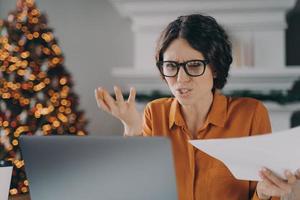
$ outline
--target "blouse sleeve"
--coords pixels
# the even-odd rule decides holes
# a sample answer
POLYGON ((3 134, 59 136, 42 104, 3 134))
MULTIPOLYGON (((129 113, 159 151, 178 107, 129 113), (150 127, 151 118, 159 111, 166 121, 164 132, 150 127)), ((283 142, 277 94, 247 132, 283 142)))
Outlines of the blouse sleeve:
POLYGON ((271 133, 271 125, 268 112, 265 106, 260 102, 259 102, 256 107, 250 132, 250 135, 258 135, 271 133))
POLYGON ((143 127, 142 132, 143 136, 152 136, 152 121, 151 110, 149 104, 147 104, 147 106, 145 108, 143 116, 143 127))

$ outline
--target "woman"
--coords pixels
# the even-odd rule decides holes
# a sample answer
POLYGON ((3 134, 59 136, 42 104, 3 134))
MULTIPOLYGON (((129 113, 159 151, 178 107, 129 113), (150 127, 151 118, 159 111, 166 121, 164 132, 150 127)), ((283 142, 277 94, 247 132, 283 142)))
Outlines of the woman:
POLYGON ((143 117, 135 108, 135 89, 131 88, 129 98, 125 102, 120 88, 114 87, 116 99, 112 98, 106 90, 102 88, 96 89, 96 99, 100 108, 121 120, 124 126, 124 135, 129 136, 165 136, 171 139, 174 156, 179 200, 215 200, 224 199, 228 200, 249 199, 269 199, 273 197, 279 197, 290 192, 297 177, 288 170, 286 174, 287 181, 278 178, 269 170, 265 168, 259 173, 263 181, 257 182, 236 180, 225 166, 219 161, 196 149, 187 142, 191 139, 202 139, 215 138, 238 137, 270 133, 271 129, 267 110, 259 101, 249 98, 232 98, 221 95, 218 91, 224 87, 228 75, 229 67, 232 62, 231 47, 228 37, 223 28, 211 17, 195 14, 194 15, 182 16, 169 24, 162 33, 157 44, 156 55, 157 66, 163 78, 169 87, 174 97, 158 99, 151 102, 146 106, 143 117))

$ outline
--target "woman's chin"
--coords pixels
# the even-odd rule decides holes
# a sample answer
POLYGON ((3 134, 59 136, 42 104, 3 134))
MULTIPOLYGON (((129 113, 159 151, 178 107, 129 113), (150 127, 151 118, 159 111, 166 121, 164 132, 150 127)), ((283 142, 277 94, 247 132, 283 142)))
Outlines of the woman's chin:
POLYGON ((185 98, 177 97, 176 98, 180 104, 180 105, 184 106, 188 106, 193 104, 192 101, 193 100, 189 98, 185 98))

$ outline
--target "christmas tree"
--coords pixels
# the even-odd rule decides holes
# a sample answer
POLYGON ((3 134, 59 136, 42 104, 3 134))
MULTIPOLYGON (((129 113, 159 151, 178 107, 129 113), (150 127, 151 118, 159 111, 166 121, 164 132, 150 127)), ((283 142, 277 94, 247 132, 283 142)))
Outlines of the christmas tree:
POLYGON ((63 134, 86 135, 85 127, 86 123, 83 112, 78 110, 78 98, 72 90, 73 85, 70 74, 64 66, 64 58, 61 50, 53 34, 53 30, 48 27, 46 17, 36 7, 34 0, 18 0, 16 10, 10 13, 7 19, 0 21, 0 152, 0 159, 13 161, 14 167, 10 193, 12 195, 28 192, 28 183, 24 169, 24 162, 21 157, 19 147, 19 139, 20 135, 59 135, 63 134))

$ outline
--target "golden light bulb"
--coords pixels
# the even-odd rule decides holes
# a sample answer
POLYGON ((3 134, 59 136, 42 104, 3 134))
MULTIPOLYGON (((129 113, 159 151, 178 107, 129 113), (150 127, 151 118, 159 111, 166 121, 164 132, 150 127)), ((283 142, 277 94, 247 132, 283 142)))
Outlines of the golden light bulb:
POLYGON ((17 146, 19 143, 15 138, 12 142, 12 145, 17 146))
POLYGON ((40 14, 39 10, 35 9, 34 8, 31 12, 31 15, 35 16, 40 14))
POLYGON ((69 130, 71 133, 75 133, 76 129, 76 128, 72 126, 72 127, 69 128, 69 130))
POLYGON ((38 32, 34 32, 33 35, 34 38, 38 38, 39 37, 39 33, 38 32))
POLYGON ((35 90, 33 91, 40 91, 41 90, 46 86, 44 82, 42 82, 40 83, 36 85, 35 85, 33 89, 35 90))
POLYGON ((35 117, 36 118, 40 118, 41 116, 40 112, 38 111, 37 111, 34 113, 35 117))
POLYGON ((65 99, 64 99, 62 100, 61 101, 61 105, 66 106, 68 103, 69 102, 65 99))
POLYGON ((59 112, 58 117, 61 121, 65 123, 68 122, 68 119, 64 114, 60 113, 59 112))
POLYGON ((24 60, 20 63, 22 63, 21 66, 22 68, 26 68, 28 65, 28 61, 24 60))
POLYGON ((9 93, 3 93, 2 96, 3 99, 9 99, 11 96, 11 94, 9 93))
POLYGON ((62 53, 61 50, 58 45, 54 44, 53 46, 52 44, 52 48, 56 55, 60 55, 62 53))
POLYGON ((65 112, 65 107, 64 106, 60 106, 59 108, 59 112, 61 112, 61 113, 65 112))
POLYGON ((32 81, 35 80, 36 80, 36 76, 34 74, 30 74, 28 79, 32 81))
POLYGON ((47 77, 44 81, 45 84, 49 84, 50 83, 50 79, 48 78, 47 77))
POLYGON ((11 151, 13 148, 13 146, 12 145, 8 145, 7 147, 7 151, 11 151))
POLYGON ((65 85, 67 83, 67 79, 68 78, 64 77, 62 78, 61 78, 59 82, 60 82, 61 85, 65 85))
POLYGON ((22 27, 23 26, 19 23, 17 23, 16 26, 17 29, 21 29, 22 27))
POLYGON ((31 34, 27 34, 26 36, 28 40, 32 40, 33 39, 33 35, 31 34))
POLYGON ((47 115, 49 112, 48 108, 45 108, 41 109, 41 115, 47 115))
POLYGON ((22 61, 18 60, 16 63, 16 65, 17 67, 21 67, 22 65, 22 61))
POLYGON ((38 18, 34 17, 32 20, 32 22, 33 24, 37 24, 39 22, 38 18))
POLYGON ((9 122, 7 121, 5 121, 2 123, 3 127, 7 127, 9 124, 9 122))
POLYGON ((10 194, 12 195, 16 195, 18 192, 16 188, 12 188, 14 189, 10 189, 10 194))
POLYGON ((53 33, 47 32, 49 33, 44 33, 42 34, 42 38, 47 42, 49 42, 54 38, 52 34, 53 33))
POLYGON ((17 74, 21 76, 24 76, 26 72, 25 70, 21 69, 17 71, 17 74))
POLYGON ((51 97, 50 100, 53 104, 54 103, 57 101, 57 98, 53 97, 51 97))
POLYGON ((35 107, 38 109, 42 109, 43 108, 42 104, 38 103, 38 105, 37 103, 35 107))
POLYGON ((25 180, 24 183, 24 185, 28 186, 29 185, 28 180, 25 180))
POLYGON ((21 191, 24 193, 28 192, 28 188, 27 187, 23 187, 22 186, 21 191))
POLYGON ((21 57, 24 59, 28 58, 30 54, 29 51, 26 51, 21 53, 21 57))
POLYGON ((57 120, 53 122, 53 126, 56 128, 58 128, 60 126, 60 122, 57 120))
POLYGON ((66 108, 65 113, 67 114, 71 114, 72 110, 70 108, 66 108))
POLYGON ((78 130, 77 135, 82 136, 86 135, 85 134, 83 131, 79 131, 78 130))
POLYGON ((25 26, 24 25, 21 29, 24 33, 29 29, 25 26))
POLYGON ((46 132, 50 131, 51 130, 51 126, 48 124, 46 124, 42 126, 43 131, 46 132))
POLYGON ((10 128, 5 128, 4 131, 4 132, 7 137, 10 133, 10 128))
POLYGON ((25 41, 23 40, 19 40, 18 43, 20 46, 24 46, 25 45, 25 41))
POLYGON ((8 70, 11 72, 15 71, 17 69, 16 65, 13 64, 9 66, 8 70))
POLYGON ((42 79, 46 77, 47 76, 45 72, 40 72, 38 75, 39 78, 42 79))
POLYGON ((48 48, 43 48, 42 50, 44 54, 49 55, 50 53, 50 49, 48 48))
POLYGON ((51 62, 55 65, 59 63, 60 62, 59 58, 55 57, 56 58, 53 58, 51 62))

